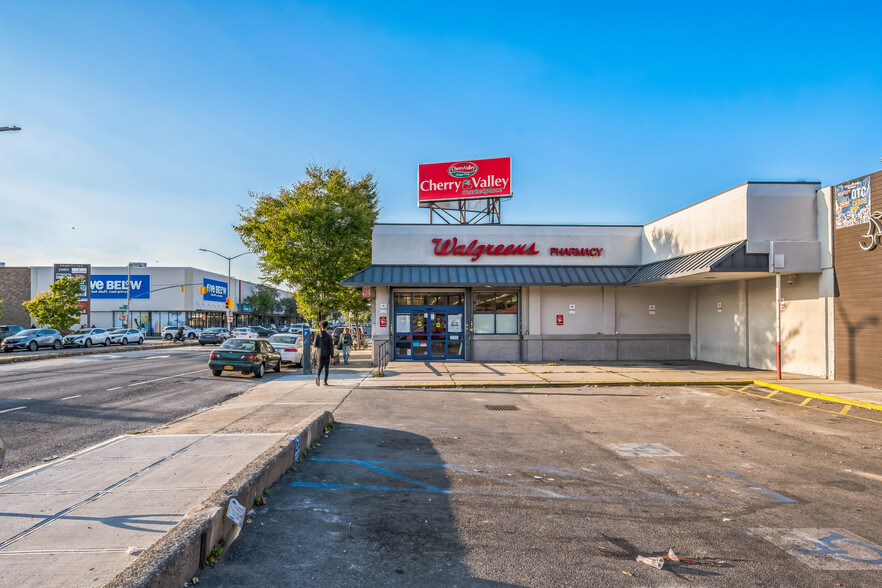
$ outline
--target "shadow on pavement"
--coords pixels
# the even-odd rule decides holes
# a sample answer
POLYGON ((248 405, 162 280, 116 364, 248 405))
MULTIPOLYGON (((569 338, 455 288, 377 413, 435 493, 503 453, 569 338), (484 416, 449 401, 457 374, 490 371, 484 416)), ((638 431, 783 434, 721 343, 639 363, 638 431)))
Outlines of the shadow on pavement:
POLYGON ((442 460, 429 438, 397 430, 341 424, 270 490, 267 506, 257 507, 250 523, 219 564, 201 574, 200 586, 284 586, 318 584, 333 586, 413 586, 420 583, 433 585, 512 586, 472 577, 465 561, 467 552, 459 537, 457 524, 447 492, 452 487, 442 460), (413 477, 414 465, 419 465, 419 477, 413 477))

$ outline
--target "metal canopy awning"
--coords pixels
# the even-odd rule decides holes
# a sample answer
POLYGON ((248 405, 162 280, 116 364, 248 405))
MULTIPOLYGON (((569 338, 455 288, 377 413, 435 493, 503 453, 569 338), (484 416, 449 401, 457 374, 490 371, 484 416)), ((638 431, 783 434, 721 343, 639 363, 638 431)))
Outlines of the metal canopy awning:
POLYGON ((343 280, 340 285, 351 287, 372 286, 420 287, 522 286, 621 286, 642 284, 713 272, 735 272, 768 273, 769 259, 767 254, 746 254, 746 242, 736 243, 641 266, 482 266, 442 265, 372 265, 343 280))
POLYGON ((746 241, 736 243, 653 263, 642 266, 628 281, 628 285, 647 283, 712 272, 762 272, 767 273, 769 269, 769 259, 768 254, 746 254, 746 241))
POLYGON ((340 282, 344 286, 355 287, 360 286, 455 287, 484 286, 532 286, 551 285, 564 286, 587 285, 597 286, 624 285, 639 267, 637 266, 479 266, 403 265, 372 265, 340 282))

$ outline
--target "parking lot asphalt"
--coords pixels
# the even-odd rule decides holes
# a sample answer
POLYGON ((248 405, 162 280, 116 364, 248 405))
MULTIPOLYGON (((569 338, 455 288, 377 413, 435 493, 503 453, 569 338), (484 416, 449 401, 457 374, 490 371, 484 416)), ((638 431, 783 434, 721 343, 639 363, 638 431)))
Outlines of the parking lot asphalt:
POLYGON ((216 566, 200 574, 200 586, 285 586, 317 582, 335 586, 394 585, 505 586, 882 586, 882 535, 876 514, 882 491, 878 462, 882 454, 882 426, 876 413, 842 413, 838 406, 802 405, 750 394, 749 387, 656 387, 408 390, 357 387, 333 413, 339 425, 272 489, 266 506, 256 508, 240 536, 216 566), (667 556, 670 550, 685 561, 664 560, 661 570, 636 562, 637 556, 667 556))

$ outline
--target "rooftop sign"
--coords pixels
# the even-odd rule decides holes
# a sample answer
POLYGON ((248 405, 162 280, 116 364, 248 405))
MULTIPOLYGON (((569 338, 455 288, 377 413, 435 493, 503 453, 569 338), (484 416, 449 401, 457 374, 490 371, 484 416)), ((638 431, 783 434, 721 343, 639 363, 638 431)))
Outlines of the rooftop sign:
POLYGON ((497 158, 493 159, 469 160, 442 163, 422 164, 418 166, 418 205, 424 207, 433 202, 505 197, 511 196, 511 158, 497 158))

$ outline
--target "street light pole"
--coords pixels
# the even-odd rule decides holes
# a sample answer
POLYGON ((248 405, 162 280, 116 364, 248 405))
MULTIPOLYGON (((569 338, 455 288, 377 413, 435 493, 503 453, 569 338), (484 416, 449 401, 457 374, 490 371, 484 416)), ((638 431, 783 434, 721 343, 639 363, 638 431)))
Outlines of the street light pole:
POLYGON ((231 262, 232 260, 242 256, 254 252, 248 251, 232 256, 226 256, 212 250, 207 249, 203 248, 199 248, 199 251, 208 252, 212 253, 228 261, 228 284, 227 297, 232 299, 231 280, 231 262))

